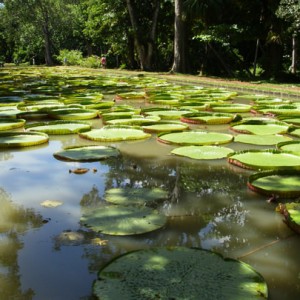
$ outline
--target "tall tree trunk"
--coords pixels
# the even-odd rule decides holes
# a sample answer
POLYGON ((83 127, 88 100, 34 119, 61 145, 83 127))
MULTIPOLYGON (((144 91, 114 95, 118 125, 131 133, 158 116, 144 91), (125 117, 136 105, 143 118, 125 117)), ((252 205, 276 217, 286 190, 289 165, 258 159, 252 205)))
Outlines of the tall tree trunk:
POLYGON ((187 71, 186 50, 186 23, 184 13, 183 4, 184 0, 175 0, 175 11, 174 34, 174 58, 173 65, 171 71, 181 73, 186 73, 187 71))
POLYGON ((53 61, 51 51, 51 42, 49 28, 48 30, 47 26, 44 26, 43 30, 44 36, 45 55, 45 61, 46 65, 51 66, 53 65, 53 61))
POLYGON ((133 4, 131 0, 126 0, 128 10, 132 27, 133 28, 134 42, 135 46, 138 56, 140 64, 140 68, 143 70, 152 70, 152 64, 154 52, 157 26, 159 9, 160 0, 153 0, 153 13, 151 19, 151 28, 146 39, 142 34, 141 27, 140 29, 137 17, 137 13, 133 4))
POLYGON ((296 74, 297 70, 296 66, 297 64, 297 39, 295 33, 292 37, 292 57, 291 72, 292 74, 296 74))

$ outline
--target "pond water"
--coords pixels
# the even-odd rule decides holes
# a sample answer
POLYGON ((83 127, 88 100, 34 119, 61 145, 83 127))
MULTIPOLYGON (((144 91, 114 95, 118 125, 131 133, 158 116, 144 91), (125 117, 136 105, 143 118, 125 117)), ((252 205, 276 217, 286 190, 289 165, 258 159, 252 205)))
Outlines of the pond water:
MULTIPOLYGON (((39 299, 43 300, 76 299, 93 299, 92 288, 98 270, 114 257, 132 250, 149 248, 156 246, 177 246, 198 247, 215 251, 226 257, 235 258, 247 263, 260 272, 267 282, 269 290, 269 299, 300 299, 300 238, 286 226, 281 215, 275 211, 276 204, 267 202, 268 197, 257 194, 249 190, 246 185, 248 177, 252 172, 229 164, 226 159, 201 161, 171 155, 170 152, 175 146, 158 143, 155 133, 148 140, 129 142, 97 143, 103 145, 110 145, 119 149, 122 155, 116 158, 90 163, 66 162, 54 158, 54 153, 68 146, 96 144, 94 142, 81 138, 76 134, 70 135, 51 135, 49 143, 38 146, 0 150, 0 284, 1 292, 0 299, 39 299), (160 229, 146 234, 128 236, 112 236, 94 232, 81 224, 80 219, 85 208, 96 206, 106 201, 102 198, 106 190, 113 187, 160 187, 168 191, 171 197, 159 206, 159 210, 168 216, 167 225, 160 229), (46 200, 62 201, 63 205, 56 207, 45 207, 40 204, 46 200), (75 174, 69 171, 75 168, 87 168, 91 170, 84 174, 75 174)), ((228 125, 193 126, 191 127, 229 133, 228 125)), ((249 146, 229 142, 226 146, 235 150, 249 148, 249 146)), ((103 126, 100 118, 88 121, 96 128, 103 126)), ((144 105, 142 100, 134 104, 140 106, 144 105)), ((113 95, 106 95, 108 100, 113 95)))

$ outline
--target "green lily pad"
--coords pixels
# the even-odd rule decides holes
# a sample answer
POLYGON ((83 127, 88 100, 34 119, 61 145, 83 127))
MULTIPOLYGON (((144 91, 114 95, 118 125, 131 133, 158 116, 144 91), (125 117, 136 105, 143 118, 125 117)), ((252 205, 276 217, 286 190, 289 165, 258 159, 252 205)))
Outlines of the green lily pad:
POLYGON ((182 122, 196 124, 211 124, 209 125, 218 124, 227 124, 233 121, 236 117, 234 114, 222 113, 201 112, 197 112, 199 113, 187 113, 183 115, 180 119, 182 122))
POLYGON ((113 188, 106 191, 104 197, 105 200, 114 204, 125 205, 143 205, 152 204, 159 200, 168 198, 168 192, 159 188, 113 188))
POLYGON ((26 121, 25 119, 21 119, 7 118, 0 118, 0 131, 13 129, 23 127, 26 121))
POLYGON ((187 157, 194 159, 219 159, 227 157, 228 155, 229 154, 234 152, 235 151, 231 149, 226 147, 212 146, 185 146, 183 147, 175 148, 175 149, 171 151, 171 153, 177 155, 187 157))
POLYGON ((55 119, 64 120, 82 120, 93 119, 97 117, 98 117, 98 112, 97 110, 87 109, 70 108, 66 109, 57 109, 49 111, 48 114, 51 118, 55 119))
POLYGON ((277 146, 278 149, 281 150, 293 153, 293 154, 300 155, 300 141, 296 140, 297 141, 290 141, 278 143, 277 146))
POLYGON ((0 148, 16 147, 20 147, 31 146, 42 144, 48 142, 49 138, 47 134, 43 133, 27 132, 0 132, 0 148))
POLYGON ((286 136, 280 135, 262 135, 244 134, 240 134, 236 136, 235 135, 234 141, 237 142, 249 144, 260 145, 275 145, 278 143, 287 141, 291 141, 292 139, 286 136))
POLYGON ((254 169, 265 169, 263 170, 270 169, 268 170, 275 169, 291 169, 300 170, 300 157, 296 155, 292 154, 288 152, 279 151, 271 149, 272 150, 248 150, 244 151, 236 152, 232 154, 229 154, 228 161, 233 164, 243 168, 254 169))
POLYGON ((144 111, 143 112, 144 114, 150 116, 157 116, 161 118, 161 119, 172 120, 179 120, 182 115, 188 113, 192 111, 190 110, 171 110, 165 109, 167 110, 160 109, 162 110, 144 111))
POLYGON ((213 145, 229 143, 233 140, 233 136, 228 134, 224 134, 215 132, 197 131, 187 131, 189 132, 168 133, 159 135, 158 140, 159 141, 163 143, 171 144, 184 145, 213 145))
POLYGON ((259 135, 260 135, 283 134, 288 132, 289 126, 287 123, 281 122, 274 120, 260 120, 248 119, 250 120, 242 121, 231 126, 231 129, 238 132, 245 133, 249 133, 259 135))
POLYGON ((147 125, 155 123, 157 123, 160 119, 159 117, 151 116, 145 117, 138 115, 137 115, 132 116, 132 117, 124 119, 116 119, 105 121, 106 124, 111 125, 136 125, 138 126, 143 125, 147 125))
POLYGON ((249 176, 248 182, 247 184, 250 189, 256 192, 268 195, 274 195, 277 197, 292 198, 300 196, 300 172, 293 170, 271 170, 273 171, 268 171, 256 173, 249 176))
POLYGON ((169 123, 165 122, 167 123, 159 123, 151 125, 142 126, 143 130, 146 132, 152 133, 163 132, 170 132, 183 131, 189 129, 189 126, 185 124, 181 123, 169 123))
POLYGON ((81 221, 84 225, 90 227, 94 230, 99 232, 111 235, 133 235, 147 233, 159 229, 165 225, 167 220, 166 216, 159 214, 152 209, 146 207, 117 205, 112 205, 110 206, 103 206, 99 208, 88 211, 82 216, 81 221))
POLYGON ((97 161, 106 159, 110 157, 118 157, 120 154, 119 150, 115 148, 107 146, 96 145, 94 146, 85 146, 69 147, 62 151, 59 151, 53 154, 55 158, 62 160, 71 161, 89 162, 93 161, 97 161))
POLYGON ((141 130, 142 129, 138 129, 128 126, 106 126, 100 129, 94 129, 90 131, 84 133, 80 133, 81 137, 96 141, 109 142, 116 141, 135 140, 146 139, 151 137, 151 134, 146 133, 141 130))
POLYGON ((28 131, 43 132, 49 134, 57 135, 72 134, 80 132, 87 131, 91 129, 91 125, 88 123, 77 121, 68 121, 60 120, 62 121, 57 121, 45 122, 35 123, 27 125, 25 127, 28 131))
POLYGON ((112 261, 99 271, 98 278, 94 284, 93 289, 95 295, 100 299, 121 299, 125 300, 134 299, 199 299, 203 300, 220 299, 267 299, 268 293, 267 285, 262 276, 249 265, 237 260, 231 259, 224 259, 221 255, 205 250, 193 248, 177 247, 163 247, 133 251, 118 257, 112 261))
POLYGON ((210 107, 213 111, 218 112, 224 112, 241 113, 248 112, 251 110, 252 106, 247 104, 233 103, 224 104, 211 104, 210 107))
POLYGON ((293 230, 299 234, 300 234, 300 203, 298 202, 290 202, 292 203, 280 204, 279 204, 276 210, 280 212, 284 215, 286 224, 293 230))

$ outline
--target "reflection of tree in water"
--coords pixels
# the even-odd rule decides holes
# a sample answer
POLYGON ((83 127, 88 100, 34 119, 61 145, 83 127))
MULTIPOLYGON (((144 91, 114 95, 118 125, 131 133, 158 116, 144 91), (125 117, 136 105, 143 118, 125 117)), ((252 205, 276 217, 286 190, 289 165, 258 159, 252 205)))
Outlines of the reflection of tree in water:
POLYGON ((11 152, 5 151, 1 151, 0 156, 0 161, 5 161, 13 158, 13 154, 11 152))
MULTIPOLYGON (((162 204, 161 211, 169 216, 168 222, 164 228, 146 234, 131 236, 111 236, 86 230, 85 256, 90 260, 89 269, 94 273, 110 260, 117 256, 132 250, 158 246, 180 246, 197 247, 216 250, 233 246, 231 242, 238 243, 244 243, 235 239, 238 230, 245 225, 247 214, 241 201, 241 195, 246 188, 246 176, 236 173, 225 166, 215 166, 203 164, 197 162, 177 159, 160 160, 142 159, 126 156, 121 159, 113 160, 106 162, 110 167, 106 177, 105 188, 109 189, 113 187, 130 187, 143 188, 160 187, 169 191, 170 197, 162 204), (90 242, 96 238, 106 242, 101 245, 94 245, 90 242)), ((83 196, 81 202, 82 208, 93 207, 105 203, 97 188, 93 187, 91 191, 83 196)))
POLYGON ((0 191, 0 266, 0 283, 1 299, 33 299, 34 291, 30 289, 24 292, 21 289, 19 274, 18 257, 18 250, 22 249, 23 245, 19 239, 19 236, 32 227, 34 228, 42 226, 42 218, 40 215, 36 215, 32 210, 20 208, 13 205, 8 194, 1 188, 0 191))

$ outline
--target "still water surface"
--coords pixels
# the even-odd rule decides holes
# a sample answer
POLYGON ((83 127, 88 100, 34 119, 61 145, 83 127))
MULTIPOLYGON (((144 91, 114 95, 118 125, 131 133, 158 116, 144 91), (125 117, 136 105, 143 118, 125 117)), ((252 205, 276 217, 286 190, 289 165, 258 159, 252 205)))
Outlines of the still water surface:
MULTIPOLYGON (((74 299, 93 299, 92 286, 99 269, 112 258, 131 250, 157 246, 174 245, 199 247, 215 251, 227 257, 236 258, 252 265, 266 279, 269 289, 269 299, 280 300, 300 299, 300 238, 283 223, 282 216, 275 211, 276 204, 266 202, 267 198, 250 191, 245 184, 251 172, 231 165, 224 159, 216 161, 199 161, 170 155, 170 151, 175 147, 157 142, 154 134, 151 139, 143 141, 108 143, 121 151, 121 157, 93 163, 79 163, 59 161, 53 157, 53 153, 67 146, 95 143, 80 138, 76 134, 65 136, 51 136, 48 144, 19 150, 0 150, 0 201, 1 205, 0 222, 0 274, 1 299, 69 300, 74 299), (159 209, 169 217, 165 227, 156 231, 138 236, 120 237, 94 233, 80 224, 80 218, 85 207, 96 206, 104 202, 103 196, 106 189, 125 186, 136 187, 161 187, 169 191, 171 195, 169 200, 162 203, 159 209), (62 201, 63 205, 53 208, 42 207, 41 203, 46 200, 62 201), (79 175, 68 171, 80 167, 85 167, 98 170, 79 175), (65 239, 71 232, 74 239, 65 239)), ((229 132, 227 126, 211 126, 208 130, 229 132)), ((242 150, 244 146, 231 143, 225 146, 242 150)), ((89 121, 96 127, 102 127, 100 119, 89 121)))

